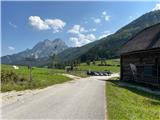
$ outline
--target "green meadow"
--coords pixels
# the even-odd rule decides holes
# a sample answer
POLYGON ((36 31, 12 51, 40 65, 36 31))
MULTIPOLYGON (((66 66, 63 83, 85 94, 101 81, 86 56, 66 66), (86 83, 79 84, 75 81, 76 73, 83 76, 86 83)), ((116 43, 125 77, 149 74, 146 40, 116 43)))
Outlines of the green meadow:
POLYGON ((112 79, 106 82, 106 84, 107 108, 108 114, 107 112, 108 118, 110 120, 160 120, 160 96, 158 96, 145 92, 135 89, 137 88, 123 87, 119 85, 118 84, 119 80, 118 79, 116 80, 112 79))

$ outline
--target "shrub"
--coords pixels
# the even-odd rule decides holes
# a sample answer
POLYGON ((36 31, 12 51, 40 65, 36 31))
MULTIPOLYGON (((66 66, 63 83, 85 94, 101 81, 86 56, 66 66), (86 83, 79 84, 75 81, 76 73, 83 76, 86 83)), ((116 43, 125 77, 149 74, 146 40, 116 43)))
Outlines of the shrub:
POLYGON ((27 78, 20 76, 19 76, 15 73, 12 71, 6 70, 2 70, 1 73, 1 80, 2 84, 5 83, 11 82, 18 83, 26 82, 29 80, 27 78))

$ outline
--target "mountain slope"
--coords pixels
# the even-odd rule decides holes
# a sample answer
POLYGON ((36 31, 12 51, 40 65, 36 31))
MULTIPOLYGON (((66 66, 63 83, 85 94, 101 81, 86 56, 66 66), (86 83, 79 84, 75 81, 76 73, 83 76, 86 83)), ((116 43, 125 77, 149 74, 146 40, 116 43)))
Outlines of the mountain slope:
POLYGON ((135 20, 122 28, 115 33, 107 37, 103 38, 102 39, 89 44, 79 48, 74 48, 68 50, 66 51, 68 52, 63 51, 63 54, 60 53, 58 56, 60 59, 63 58, 62 60, 71 60, 69 61, 76 59, 80 59, 81 61, 85 61, 89 59, 92 60, 99 57, 104 58, 111 58, 119 56, 120 53, 118 52, 126 42, 127 42, 134 36, 139 32, 145 28, 151 26, 155 24, 160 23, 160 10, 156 10, 158 11, 153 11, 145 14, 135 20), (64 55, 65 57, 67 52, 68 53, 70 53, 68 57, 65 59, 64 59, 64 55), (77 51, 75 55, 74 52, 75 51, 77 51), (73 52, 73 49, 75 50, 73 52))
POLYGON ((69 48, 63 51, 56 56, 58 57, 60 61, 64 62, 65 61, 71 61, 78 58, 79 57, 83 54, 87 53, 86 52, 97 44, 98 44, 99 41, 95 41, 95 42, 90 43, 81 47, 75 47, 69 48))
POLYGON ((31 58, 35 60, 36 61, 40 61, 38 62, 45 60, 50 56, 54 54, 57 54, 68 48, 68 47, 64 42, 63 40, 58 39, 52 40, 54 41, 50 40, 47 39, 43 41, 36 44, 32 49, 28 49, 19 53, 11 55, 3 56, 1 59, 2 63, 5 64, 25 64, 27 63, 26 58, 31 58))

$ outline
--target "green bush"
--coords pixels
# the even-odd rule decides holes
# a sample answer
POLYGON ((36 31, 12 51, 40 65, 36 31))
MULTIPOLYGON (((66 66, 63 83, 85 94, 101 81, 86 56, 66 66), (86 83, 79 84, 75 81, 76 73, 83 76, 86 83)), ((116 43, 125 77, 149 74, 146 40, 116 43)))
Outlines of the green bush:
POLYGON ((1 73, 1 83, 4 84, 2 83, 7 83, 11 82, 18 83, 26 82, 29 80, 27 78, 17 75, 16 73, 10 70, 2 70, 1 73))

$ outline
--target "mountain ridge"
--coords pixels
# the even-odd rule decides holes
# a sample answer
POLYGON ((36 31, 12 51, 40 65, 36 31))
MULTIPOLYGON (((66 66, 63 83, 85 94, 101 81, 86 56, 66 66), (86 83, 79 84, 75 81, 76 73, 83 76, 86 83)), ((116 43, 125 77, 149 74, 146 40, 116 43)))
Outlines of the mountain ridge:
POLYGON ((9 55, 8 55, 1 57, 1 60, 2 64, 17 64, 15 63, 20 62, 22 65, 24 61, 27 61, 24 59, 28 58, 31 58, 35 60, 44 59, 44 58, 46 59, 50 57, 51 55, 55 54, 55 55, 59 53, 68 48, 68 47, 64 41, 60 39, 51 40, 47 39, 43 40, 45 41, 41 41, 36 44, 32 49, 27 49, 21 52, 15 54, 9 55))

